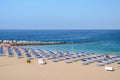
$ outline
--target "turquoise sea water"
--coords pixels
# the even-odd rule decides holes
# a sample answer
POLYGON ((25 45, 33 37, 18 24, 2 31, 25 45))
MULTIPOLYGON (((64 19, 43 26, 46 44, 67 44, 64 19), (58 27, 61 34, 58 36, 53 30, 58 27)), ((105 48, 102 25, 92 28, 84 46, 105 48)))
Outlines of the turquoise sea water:
POLYGON ((22 46, 24 47, 38 49, 55 50, 61 51, 65 51, 80 52, 85 52, 100 53, 104 54, 109 53, 117 54, 120 55, 120 30, 0 30, 0 39, 4 40, 22 40, 39 41, 59 41, 72 42, 75 44, 67 44, 51 45, 36 45, 22 46))

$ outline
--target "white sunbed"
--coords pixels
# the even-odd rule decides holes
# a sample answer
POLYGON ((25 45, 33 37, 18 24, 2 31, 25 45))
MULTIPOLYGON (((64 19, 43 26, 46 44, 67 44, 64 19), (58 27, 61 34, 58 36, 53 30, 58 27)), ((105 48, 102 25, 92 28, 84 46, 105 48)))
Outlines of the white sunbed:
POLYGON ((46 62, 44 62, 44 60, 40 58, 39 60, 38 58, 38 64, 46 64, 46 62))
POLYGON ((105 69, 107 71, 114 71, 114 69, 115 68, 111 67, 106 66, 105 69))
POLYGON ((85 65, 88 65, 90 63, 87 61, 82 61, 81 63, 85 65))

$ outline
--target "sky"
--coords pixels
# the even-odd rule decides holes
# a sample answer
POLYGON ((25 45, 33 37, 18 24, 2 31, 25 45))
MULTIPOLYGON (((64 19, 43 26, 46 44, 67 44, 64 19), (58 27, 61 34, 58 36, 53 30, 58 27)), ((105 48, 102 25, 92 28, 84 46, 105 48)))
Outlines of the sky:
POLYGON ((0 29, 120 29, 120 0, 0 0, 0 29))

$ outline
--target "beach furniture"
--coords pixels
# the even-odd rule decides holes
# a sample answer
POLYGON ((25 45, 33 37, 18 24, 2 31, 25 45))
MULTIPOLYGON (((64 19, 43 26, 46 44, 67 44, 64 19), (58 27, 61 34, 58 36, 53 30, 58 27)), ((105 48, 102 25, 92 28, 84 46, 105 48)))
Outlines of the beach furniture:
POLYGON ((3 48, 4 47, 0 46, 0 56, 3 55, 3 48))
POLYGON ((62 52, 58 52, 58 56, 59 60, 64 60, 64 57, 62 52))
POLYGON ((111 67, 106 66, 105 69, 107 71, 114 71, 114 69, 115 68, 111 67))
POLYGON ((86 58, 86 59, 89 63, 93 63, 95 61, 91 59, 93 58, 86 58))
POLYGON ((76 60, 78 61, 82 59, 84 59, 80 56, 76 56, 76 60))
POLYGON ((81 63, 85 65, 89 64, 89 62, 87 60, 83 59, 82 58, 81 63))
POLYGON ((83 59, 88 57, 84 54, 82 54, 80 55, 84 58, 83 59))
POLYGON ((41 58, 43 57, 38 54, 33 50, 32 49, 32 54, 37 58, 41 58))
POLYGON ((44 54, 44 58, 50 60, 48 59, 52 59, 51 55, 47 53, 46 54, 45 56, 44 54))
POLYGON ((74 62, 69 58, 65 58, 65 62, 66 64, 74 62))
POLYGON ((54 53, 55 52, 49 51, 49 53, 51 56, 51 61, 54 62, 58 62, 60 60, 56 57, 58 56, 54 53))
POLYGON ((116 63, 119 65, 118 67, 120 68, 120 62, 116 63))
POLYGON ((42 50, 38 49, 38 50, 42 56, 45 56, 47 54, 42 50))
POLYGON ((105 59, 101 61, 103 62, 103 63, 107 65, 107 64, 111 63, 106 59, 105 59))
POLYGON ((25 57, 26 55, 27 59, 31 59, 31 55, 27 52, 25 52, 25 57))
POLYGON ((109 58, 107 59, 109 63, 114 63, 116 61, 111 58, 109 58))
POLYGON ((80 53, 74 53, 77 55, 75 56, 82 59, 82 57, 80 53))
POLYGON ((60 59, 54 58, 50 60, 53 62, 58 62, 59 60, 60 59))
POLYGON ((120 56, 115 56, 117 57, 117 61, 120 61, 120 56))
POLYGON ((40 58, 39 60, 38 58, 38 64, 42 64, 42 65, 47 63, 43 60, 45 59, 40 58))
POLYGON ((63 53, 62 52, 58 52, 58 57, 63 57, 63 53))
POLYGON ((98 58, 96 57, 91 57, 94 62, 99 60, 96 59, 98 58))
POLYGON ((11 49, 8 47, 7 49, 8 57, 11 57, 12 55, 11 49))
POLYGON ((60 60, 55 56, 57 55, 52 55, 52 57, 51 61, 54 62, 58 62, 60 60))
POLYGON ((120 65, 120 62, 116 63, 120 65))
POLYGON ((17 58, 23 57, 22 56, 20 52, 17 47, 14 47, 14 49, 16 52, 17 58))
POLYGON ((97 60, 99 60, 104 59, 102 56, 97 56, 97 60))
POLYGON ((59 59, 60 61, 66 59, 63 57, 59 57, 59 59))
POLYGON ((118 56, 113 56, 112 59, 116 61, 114 62, 120 61, 120 57, 118 56))
POLYGON ((80 57, 72 56, 71 55, 72 62, 76 62, 76 61, 80 60, 80 57))
POLYGON ((70 56, 72 54, 70 52, 66 51, 67 52, 63 55, 66 56, 70 56))
POLYGON ((45 51, 38 49, 39 53, 45 58, 43 59, 51 59, 52 58, 48 50, 45 51))
POLYGON ((97 64, 97 66, 104 66, 105 65, 102 61, 98 61, 97 64))

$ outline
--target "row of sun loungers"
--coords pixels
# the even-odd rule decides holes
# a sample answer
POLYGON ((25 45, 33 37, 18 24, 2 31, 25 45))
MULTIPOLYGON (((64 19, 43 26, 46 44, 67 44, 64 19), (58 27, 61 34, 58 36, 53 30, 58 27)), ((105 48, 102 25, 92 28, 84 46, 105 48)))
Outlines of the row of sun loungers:
MULTIPOLYGON (((101 54, 97 55, 93 53, 86 53, 82 52, 78 53, 72 53, 67 51, 65 52, 61 52, 55 51, 57 52, 48 50, 44 50, 36 49, 38 50, 23 48, 16 47, 10 48, 12 47, 7 47, 6 49, 8 57, 10 57, 14 55, 15 53, 18 59, 19 58, 20 58, 24 55, 28 60, 32 59, 30 58, 33 57, 33 56, 38 59, 45 59, 49 60, 53 62, 57 62, 63 60, 64 60, 66 64, 76 62, 78 61, 85 65, 92 64, 90 63, 97 62, 96 66, 97 65, 98 66, 102 66, 112 63, 119 61, 120 61, 120 56, 116 56, 106 57, 106 55, 101 54)), ((0 55, 4 54, 3 53, 3 48, 4 47, 0 46, 0 55)))
POLYGON ((4 47, 0 46, 0 56, 3 55, 3 48, 4 47))
POLYGON ((15 53, 16 51, 17 58, 18 58, 22 57, 21 53, 16 46, 15 48, 14 46, 15 53))
POLYGON ((8 47, 7 50, 8 56, 11 57, 12 55, 11 49, 8 47))

